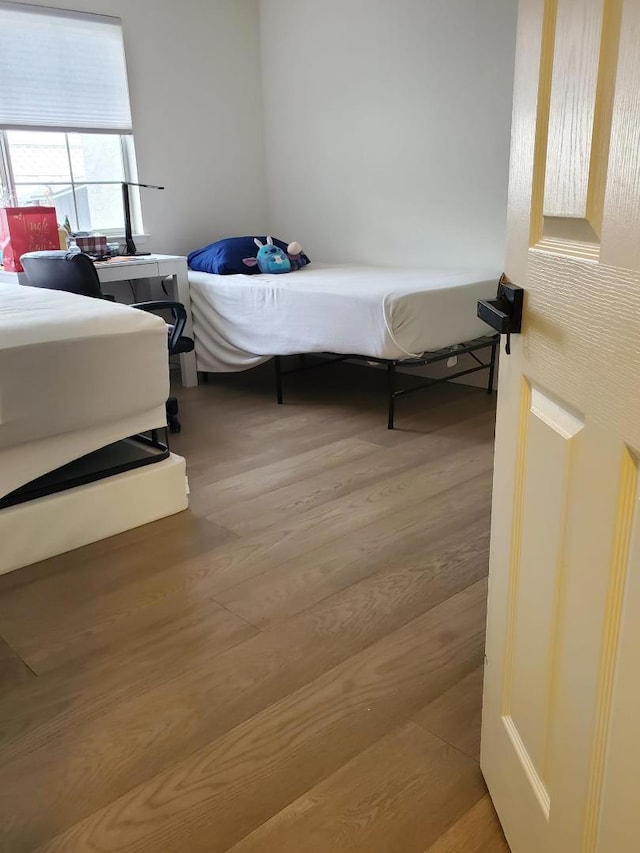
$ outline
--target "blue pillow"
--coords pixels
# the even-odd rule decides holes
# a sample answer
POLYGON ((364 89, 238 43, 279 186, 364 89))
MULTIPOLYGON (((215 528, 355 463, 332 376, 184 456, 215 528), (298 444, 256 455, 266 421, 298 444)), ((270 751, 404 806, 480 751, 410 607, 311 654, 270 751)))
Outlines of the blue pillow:
MULTIPOLYGON (((243 237, 233 237, 220 240, 200 249, 196 249, 188 255, 188 265, 190 269, 220 275, 245 274, 255 274, 260 272, 259 267, 249 267, 243 263, 243 258, 256 257, 258 251, 253 236, 243 237)), ((288 244, 273 237, 273 243, 286 253, 288 244)), ((257 236, 262 243, 266 243, 266 236, 257 236)))

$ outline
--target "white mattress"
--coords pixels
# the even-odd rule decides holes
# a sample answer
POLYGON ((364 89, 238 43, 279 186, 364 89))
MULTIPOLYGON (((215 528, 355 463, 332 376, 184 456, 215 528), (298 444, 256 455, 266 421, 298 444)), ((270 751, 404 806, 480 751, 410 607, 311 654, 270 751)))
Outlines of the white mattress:
POLYGON ((0 468, 0 496, 16 487, 17 475, 15 469, 9 478, 10 459, 23 458, 22 469, 31 468, 25 482, 101 445, 86 438, 76 452, 65 436, 109 435, 108 441, 121 437, 118 424, 137 425, 139 429, 157 426, 169 392, 166 326, 161 318, 119 304, 38 288, 0 284, 0 468), (46 447, 58 448, 48 460, 46 447), (25 460, 38 458, 35 466, 24 465, 25 460))
POLYGON ((247 369, 275 355, 320 352, 361 355, 387 359, 404 359, 489 334, 491 329, 476 317, 476 300, 494 296, 499 275, 495 271, 424 269, 400 269, 314 263, 300 271, 284 275, 263 274, 222 276, 190 271, 189 277, 198 370, 214 372, 227 372, 247 369))

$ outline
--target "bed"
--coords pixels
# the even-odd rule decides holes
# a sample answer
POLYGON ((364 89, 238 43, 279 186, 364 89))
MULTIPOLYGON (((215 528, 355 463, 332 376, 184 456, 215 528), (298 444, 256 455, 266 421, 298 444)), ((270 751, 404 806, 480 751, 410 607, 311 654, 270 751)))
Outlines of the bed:
POLYGON ((201 373, 242 371, 275 357, 278 402, 282 402, 282 376, 309 366, 283 371, 282 356, 325 352, 341 359, 360 358, 386 365, 389 375, 389 425, 392 429, 395 398, 413 389, 396 389, 395 374, 397 365, 423 365, 449 358, 451 346, 458 345, 458 353, 468 352, 478 364, 466 372, 489 370, 489 386, 492 388, 497 340, 476 313, 477 301, 494 293, 498 276, 494 271, 454 269, 394 269, 351 265, 314 264, 290 275, 215 275, 190 270, 189 275, 197 365, 201 373), (490 350, 490 360, 485 362, 475 354, 482 350, 490 350))
MULTIPOLYGON (((6 571, 63 550, 100 538, 96 531, 107 531, 106 535, 150 520, 160 506, 151 499, 141 514, 129 500, 125 481, 146 493, 141 476, 113 477, 109 484, 78 489, 9 507, 7 497, 31 482, 87 454, 135 434, 165 427, 168 386, 166 327, 161 318, 117 304, 58 291, 7 284, 0 286, 0 502, 0 536, 3 542, 0 571, 6 571), (35 537, 40 519, 46 519, 45 536, 35 537)), ((169 454, 160 464, 151 466, 156 489, 164 479, 168 489, 160 514, 173 507, 183 508, 185 489, 176 502, 172 485, 179 481, 178 468, 184 481, 184 460, 169 454)))

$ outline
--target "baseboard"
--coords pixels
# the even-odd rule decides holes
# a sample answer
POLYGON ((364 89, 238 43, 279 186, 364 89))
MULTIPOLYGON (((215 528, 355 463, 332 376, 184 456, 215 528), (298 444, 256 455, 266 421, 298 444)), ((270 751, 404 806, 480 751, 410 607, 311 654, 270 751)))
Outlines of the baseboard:
POLYGON ((0 510, 0 574, 5 573, 176 513, 188 507, 188 494, 185 459, 172 453, 166 460, 59 493, 0 510))

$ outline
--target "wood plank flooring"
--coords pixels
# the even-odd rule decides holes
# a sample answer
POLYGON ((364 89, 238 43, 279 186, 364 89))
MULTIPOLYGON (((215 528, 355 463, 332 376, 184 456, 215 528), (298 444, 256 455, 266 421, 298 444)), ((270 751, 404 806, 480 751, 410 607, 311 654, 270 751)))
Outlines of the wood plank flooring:
POLYGON ((485 392, 460 386, 443 386, 399 401, 396 431, 386 430, 383 373, 363 367, 343 365, 287 379, 284 406, 274 405, 270 366, 189 390, 178 388, 183 429, 172 445, 187 458, 191 490, 191 510, 0 578, 0 851, 148 851, 152 853, 503 853, 508 851, 478 766, 494 408, 485 392))

